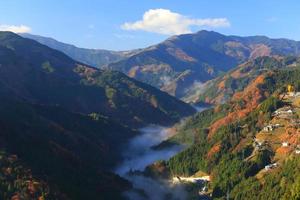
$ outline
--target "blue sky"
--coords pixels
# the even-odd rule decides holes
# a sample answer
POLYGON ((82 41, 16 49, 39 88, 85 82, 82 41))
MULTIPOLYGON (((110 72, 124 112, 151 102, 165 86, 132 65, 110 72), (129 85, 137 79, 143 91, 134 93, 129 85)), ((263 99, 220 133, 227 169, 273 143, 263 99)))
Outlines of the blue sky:
POLYGON ((287 38, 300 40, 300 2, 295 0, 178 0, 61 0, 2 0, 0 3, 0 30, 5 30, 7 29, 22 32, 31 31, 29 33, 52 37, 60 41, 73 44, 80 47, 109 49, 116 50, 124 50, 145 47, 160 42, 174 34, 193 32, 203 29, 208 29, 229 35, 239 35, 243 36, 254 35, 265 35, 276 38, 287 38), (144 14, 147 17, 143 20, 144 14))

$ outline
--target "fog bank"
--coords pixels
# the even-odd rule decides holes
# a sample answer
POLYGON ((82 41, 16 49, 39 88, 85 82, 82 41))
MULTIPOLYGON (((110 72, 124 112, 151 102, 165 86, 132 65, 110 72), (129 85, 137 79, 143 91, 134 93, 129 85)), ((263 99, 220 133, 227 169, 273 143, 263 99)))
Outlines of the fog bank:
POLYGON ((155 150, 151 149, 151 147, 158 144, 167 139, 171 135, 170 131, 166 128, 159 126, 150 125, 150 126, 140 129, 141 134, 132 139, 127 146, 123 154, 124 162, 116 169, 116 173, 122 176, 131 170, 133 171, 137 170, 142 171, 146 168, 145 167, 153 163, 158 160, 166 160, 170 158, 184 148, 178 145, 168 148, 161 150, 155 150))
POLYGON ((156 200, 161 200, 166 198, 166 196, 172 199, 176 199, 170 196, 174 196, 179 200, 185 199, 185 192, 183 187, 179 185, 173 185, 166 181, 158 181, 151 178, 140 175, 136 175, 128 174, 128 172, 137 170, 142 171, 149 165, 153 163, 158 160, 167 160, 182 150, 184 146, 177 145, 167 148, 160 150, 155 150, 151 149, 151 147, 160 143, 165 140, 173 134, 168 128, 157 126, 151 125, 140 130, 141 134, 132 139, 124 150, 123 155, 124 161, 115 169, 116 173, 127 179, 132 182, 134 189, 139 189, 144 190, 145 196, 138 193, 134 191, 129 191, 124 194, 131 200, 143 200, 147 199, 156 200))
MULTIPOLYGON (((151 147, 159 144, 163 141, 177 133, 173 129, 155 125, 150 125, 140 130, 140 134, 132 139, 124 149, 123 154, 123 162, 116 168, 115 172, 121 176, 129 180, 133 185, 134 190, 126 192, 125 195, 131 200, 162 200, 166 199, 171 200, 185 200, 187 195, 183 185, 179 184, 172 184, 171 181, 165 180, 155 180, 149 177, 146 177, 140 174, 129 173, 129 172, 140 171, 140 172, 144 171, 147 166, 159 160, 167 160, 178 153, 184 149, 184 147, 180 145, 176 145, 162 149, 157 150, 153 150, 151 147)), ((203 107, 195 107, 199 113, 200 112, 208 108, 203 107)), ((184 118, 183 120, 179 123, 184 123, 184 118)))

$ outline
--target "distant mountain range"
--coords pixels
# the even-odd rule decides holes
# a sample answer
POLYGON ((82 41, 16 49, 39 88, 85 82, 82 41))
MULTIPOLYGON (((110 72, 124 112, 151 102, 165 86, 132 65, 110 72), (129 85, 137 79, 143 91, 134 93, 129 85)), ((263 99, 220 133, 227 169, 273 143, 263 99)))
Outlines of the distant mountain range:
POLYGON ((80 48, 73 45, 60 42, 54 39, 49 37, 45 37, 37 35, 27 34, 29 33, 25 33, 23 34, 19 34, 23 37, 35 40, 40 43, 45 45, 49 47, 60 51, 64 53, 72 58, 76 60, 95 67, 100 68, 110 63, 115 62, 130 56, 135 53, 139 51, 140 50, 124 51, 112 51, 100 49, 92 49, 80 48))
MULTIPOLYGON (((66 49, 60 45, 51 45, 51 39, 40 37, 25 35, 24 36, 34 39, 44 44, 55 48, 69 55, 73 58, 82 62, 102 67, 107 65, 108 68, 123 72, 131 77, 149 84, 180 98, 184 97, 189 90, 197 88, 201 89, 202 83, 214 78, 220 74, 229 70, 249 59, 253 59, 261 56, 278 55, 284 56, 289 55, 299 56, 300 43, 296 41, 285 39, 273 39, 263 36, 253 36, 249 37, 229 36, 224 35, 211 31, 200 31, 196 33, 174 36, 159 44, 143 49, 137 51, 127 52, 126 56, 122 53, 110 53, 110 55, 120 55, 117 57, 110 57, 104 65, 97 65, 87 56, 83 59, 79 54, 70 54, 66 49)), ((93 55, 91 51, 85 54, 93 55)), ((98 59, 104 59, 102 54, 98 59)))
POLYGON ((233 68, 237 65, 249 59, 253 59, 261 56, 278 55, 299 55, 300 42, 284 39, 272 39, 262 36, 245 37, 231 36, 227 36, 211 31, 201 31, 197 33, 175 36, 157 45, 147 48, 140 52, 130 57, 111 64, 107 67, 111 69, 122 71, 132 77, 155 86, 171 94, 180 98, 184 96, 191 89, 198 87, 201 89, 201 83, 205 82, 216 77, 222 73, 227 71, 233 68))

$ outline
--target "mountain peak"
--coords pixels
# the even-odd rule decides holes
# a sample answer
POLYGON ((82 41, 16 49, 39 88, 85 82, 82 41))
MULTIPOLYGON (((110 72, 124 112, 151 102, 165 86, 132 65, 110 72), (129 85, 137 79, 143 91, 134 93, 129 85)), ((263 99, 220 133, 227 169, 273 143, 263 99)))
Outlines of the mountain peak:
POLYGON ((220 33, 215 31, 209 30, 200 30, 195 33, 193 34, 211 34, 222 35, 224 35, 220 33))
POLYGON ((0 40, 4 40, 16 37, 20 37, 20 36, 12 32, 8 31, 0 31, 0 40))

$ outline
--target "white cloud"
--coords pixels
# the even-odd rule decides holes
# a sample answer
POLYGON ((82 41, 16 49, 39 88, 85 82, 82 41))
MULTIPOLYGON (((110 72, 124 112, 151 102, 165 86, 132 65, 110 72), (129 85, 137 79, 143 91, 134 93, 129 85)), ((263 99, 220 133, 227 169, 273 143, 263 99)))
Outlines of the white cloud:
POLYGON ((15 26, 17 25, 12 25, 0 24, 0 31, 10 31, 16 33, 27 33, 31 31, 31 28, 27 26, 23 25, 15 26))
POLYGON ((215 18, 195 19, 176 13, 166 9, 150 9, 143 14, 143 19, 135 22, 126 22, 120 27, 125 30, 141 30, 151 32, 168 35, 176 35, 180 34, 191 33, 191 27, 193 26, 209 28, 224 27, 229 27, 231 22, 226 18, 215 18))

